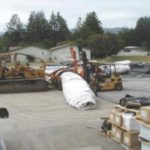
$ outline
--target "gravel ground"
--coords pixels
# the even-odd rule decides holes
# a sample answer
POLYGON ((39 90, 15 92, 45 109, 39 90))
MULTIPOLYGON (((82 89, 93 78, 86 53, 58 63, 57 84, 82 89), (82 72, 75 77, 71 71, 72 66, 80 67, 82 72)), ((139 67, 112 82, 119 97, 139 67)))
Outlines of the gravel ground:
POLYGON ((92 110, 82 111, 77 110, 67 105, 63 96, 62 92, 52 90, 52 91, 36 93, 5 94, 1 94, 0 101, 1 107, 7 107, 11 116, 7 119, 0 119, 0 132, 6 144, 7 150, 108 150, 112 149, 119 150, 123 150, 119 144, 98 134, 98 132, 101 123, 100 118, 108 115, 109 111, 113 106, 113 104, 98 98, 97 104, 97 108, 92 110))

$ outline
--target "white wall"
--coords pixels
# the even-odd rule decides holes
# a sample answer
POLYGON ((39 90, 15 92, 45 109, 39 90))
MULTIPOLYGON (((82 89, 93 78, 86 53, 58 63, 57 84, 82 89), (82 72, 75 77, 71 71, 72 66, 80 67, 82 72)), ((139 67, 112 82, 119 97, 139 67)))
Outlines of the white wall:
MULTIPOLYGON (((20 53, 36 56, 34 57, 37 57, 43 59, 45 61, 49 61, 50 57, 50 52, 47 50, 41 48, 31 47, 25 47, 27 48, 20 49, 15 52, 20 53)), ((27 62, 28 61, 26 57, 24 56, 18 55, 17 60, 23 62, 27 62)), ((14 60, 13 55, 11 58, 12 63, 14 60)))
MULTIPOLYGON (((70 49, 70 46, 67 46, 65 47, 51 51, 51 57, 53 62, 59 62, 72 60, 70 49)), ((83 51, 85 51, 87 55, 87 59, 89 59, 90 61, 91 57, 91 53, 90 50, 83 48, 83 51)), ((77 46, 72 46, 76 52, 77 60, 79 60, 79 54, 77 46)))

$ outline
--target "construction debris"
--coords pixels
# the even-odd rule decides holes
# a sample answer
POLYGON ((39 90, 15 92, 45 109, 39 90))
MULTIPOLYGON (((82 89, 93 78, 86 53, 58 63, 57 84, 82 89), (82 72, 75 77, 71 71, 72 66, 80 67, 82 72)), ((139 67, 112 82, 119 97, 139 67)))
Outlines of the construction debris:
POLYGON ((150 97, 137 97, 126 94, 124 98, 121 98, 119 103, 120 103, 121 106, 124 106, 130 108, 140 108, 142 106, 149 106, 150 104, 150 97))
POLYGON ((64 96, 68 104, 78 109, 83 109, 83 110, 95 108, 96 106, 96 97, 92 90, 90 88, 86 81, 80 76, 78 74, 71 72, 64 72, 61 76, 62 85, 63 89, 64 96))
POLYGON ((132 67, 131 71, 137 73, 142 74, 140 73, 146 74, 150 74, 150 64, 148 63, 134 63, 136 64, 132 64, 132 67))

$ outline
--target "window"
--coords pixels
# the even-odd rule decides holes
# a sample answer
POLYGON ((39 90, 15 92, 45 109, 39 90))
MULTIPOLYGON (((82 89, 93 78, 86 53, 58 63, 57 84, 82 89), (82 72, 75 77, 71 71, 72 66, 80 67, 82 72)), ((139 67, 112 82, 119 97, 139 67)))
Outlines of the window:
POLYGON ((46 52, 41 52, 41 56, 46 55, 46 52))
POLYGON ((122 51, 127 52, 131 52, 131 49, 125 49, 122 51))

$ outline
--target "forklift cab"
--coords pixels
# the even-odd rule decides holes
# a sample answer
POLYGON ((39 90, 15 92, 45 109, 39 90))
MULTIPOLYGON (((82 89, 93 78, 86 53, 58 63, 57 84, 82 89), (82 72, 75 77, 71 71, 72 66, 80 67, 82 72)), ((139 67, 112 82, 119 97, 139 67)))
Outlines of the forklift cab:
POLYGON ((101 63, 95 63, 95 71, 92 71, 91 76, 91 82, 94 82, 96 84, 97 90, 97 91, 101 91, 116 90, 122 90, 123 86, 122 85, 122 80, 121 76, 117 73, 115 64, 101 63))

